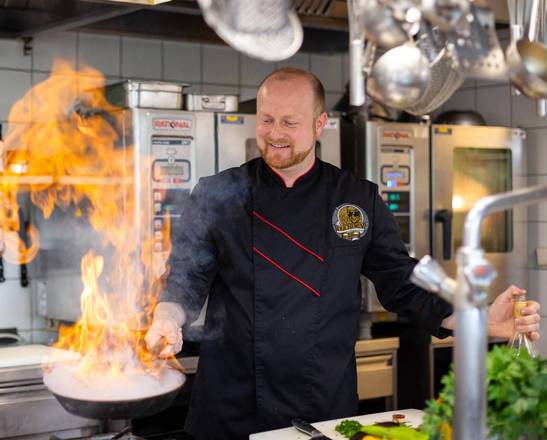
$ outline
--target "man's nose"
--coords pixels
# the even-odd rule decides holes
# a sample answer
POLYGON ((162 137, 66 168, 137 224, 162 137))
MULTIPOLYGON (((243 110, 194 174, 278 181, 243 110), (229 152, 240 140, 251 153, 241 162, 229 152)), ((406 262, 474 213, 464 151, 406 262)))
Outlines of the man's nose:
POLYGON ((271 127, 269 135, 270 134, 271 139, 275 139, 282 136, 283 132, 282 133, 282 128, 280 124, 276 122, 274 122, 271 127))

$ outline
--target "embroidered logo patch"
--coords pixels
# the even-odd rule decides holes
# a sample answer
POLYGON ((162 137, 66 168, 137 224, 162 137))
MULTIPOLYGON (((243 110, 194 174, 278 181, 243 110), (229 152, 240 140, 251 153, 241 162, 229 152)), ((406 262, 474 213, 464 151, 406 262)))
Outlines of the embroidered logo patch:
POLYGON ((341 238, 350 241, 354 241, 359 239, 365 235, 369 226, 369 221, 367 215, 361 207, 351 204, 344 204, 337 207, 333 213, 332 222, 335 233, 341 238))

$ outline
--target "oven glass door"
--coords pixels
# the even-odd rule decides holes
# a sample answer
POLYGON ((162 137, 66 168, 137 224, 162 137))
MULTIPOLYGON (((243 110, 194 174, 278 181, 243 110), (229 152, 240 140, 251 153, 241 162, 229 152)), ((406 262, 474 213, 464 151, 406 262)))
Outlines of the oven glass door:
MULTIPOLYGON (((433 256, 451 277, 456 277, 456 254, 462 243, 465 218, 470 208, 480 199, 489 195, 514 190, 526 185, 525 161, 523 157, 522 140, 519 130, 501 127, 482 127, 439 125, 433 125, 431 132, 431 209, 430 218, 432 242, 431 247, 433 256)), ((490 300, 511 284, 525 286, 527 281, 526 272, 527 255, 526 218, 526 209, 516 209, 488 215, 483 222, 481 230, 481 245, 486 252, 486 256, 498 274, 492 285, 490 300)))
MULTIPOLYGON (((456 250, 463 244, 463 229, 466 215, 472 206, 480 199, 492 194, 510 191, 512 189, 511 150, 506 148, 466 148, 458 147, 453 150, 453 190, 452 201, 453 223, 453 245, 456 250)), ((484 219, 481 229, 481 245, 485 251, 490 253, 511 252, 513 248, 513 233, 512 210, 490 214, 484 219)))

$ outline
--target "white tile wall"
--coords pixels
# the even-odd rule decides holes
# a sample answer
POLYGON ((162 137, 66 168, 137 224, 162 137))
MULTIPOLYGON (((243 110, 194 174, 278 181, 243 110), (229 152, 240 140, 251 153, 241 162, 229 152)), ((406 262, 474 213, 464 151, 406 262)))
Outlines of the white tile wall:
POLYGON ((201 83, 201 46, 197 44, 184 43, 180 42, 167 41, 163 43, 163 54, 164 80, 193 83, 201 83))
POLYGON ((32 292, 30 287, 22 288, 18 279, 12 279, 0 284, 0 293, 2 300, 2 305, 0 308, 0 327, 15 327, 27 330, 31 328, 31 296, 32 292))
POLYGON ((111 36, 92 34, 80 33, 78 43, 78 66, 80 69, 86 65, 98 70, 105 76, 120 76, 121 37, 117 36, 111 36))
POLYGON ((244 101, 257 98, 256 97, 257 91, 257 87, 241 87, 239 93, 239 99, 240 101, 244 101))
POLYGON ((240 84, 243 86, 258 86, 265 77, 275 69, 274 63, 264 62, 241 54, 241 71, 240 84))
POLYGON ((342 61, 342 55, 322 55, 312 54, 310 58, 311 62, 310 70, 320 79, 324 87, 327 92, 336 92, 340 93, 344 88, 342 77, 343 72, 342 61))
POLYGON ((154 79, 162 79, 162 46, 161 41, 129 37, 122 37, 122 52, 121 75, 125 78, 154 79))
POLYGON ((296 67, 308 70, 310 69, 310 55, 305 53, 297 53, 291 57, 291 58, 277 62, 276 63, 276 68, 287 67, 287 66, 296 67))
POLYGON ((203 45, 203 67, 202 78, 203 82, 213 84, 238 85, 239 81, 240 54, 230 47, 207 45, 203 45))
POLYGON ((476 98, 476 109, 484 118, 488 125, 501 126, 511 126, 511 103, 510 86, 498 86, 494 87, 478 88, 476 98))
POLYGON ((31 56, 27 55, 24 55, 23 50, 24 43, 20 40, 0 40, 0 68, 8 68, 29 70, 31 66, 31 56))
POLYGON ((512 96, 512 117, 514 126, 525 128, 540 127, 547 127, 547 118, 538 116, 536 112, 536 101, 521 95, 519 96, 512 96))
POLYGON ((63 59, 76 63, 77 39, 77 33, 62 32, 60 33, 45 34, 34 39, 32 52, 33 60, 33 70, 51 71, 54 59, 63 59))
POLYGON ((442 107, 442 111, 449 110, 476 110, 476 89, 460 89, 456 91, 442 107))
MULTIPOLYGON (((0 94, 0 120, 4 121, 8 120, 8 116, 13 105, 22 98, 27 93, 31 86, 31 74, 25 71, 5 70, 0 70, 0 82, 2 90, 0 94)), ((27 122, 31 121, 25 116, 31 116, 27 113, 22 115, 16 119, 13 119, 14 122, 27 122)))

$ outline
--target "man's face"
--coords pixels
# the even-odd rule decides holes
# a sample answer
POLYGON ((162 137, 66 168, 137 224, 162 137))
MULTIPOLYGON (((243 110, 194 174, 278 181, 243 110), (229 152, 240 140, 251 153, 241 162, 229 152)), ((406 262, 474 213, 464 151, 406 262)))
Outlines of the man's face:
POLYGON ((326 112, 316 117, 315 112, 315 102, 312 87, 304 78, 295 78, 281 80, 273 78, 265 82, 257 94, 257 124, 256 129, 257 145, 266 164, 278 169, 286 169, 294 166, 302 162, 308 157, 315 154, 315 143, 327 119, 326 112))

